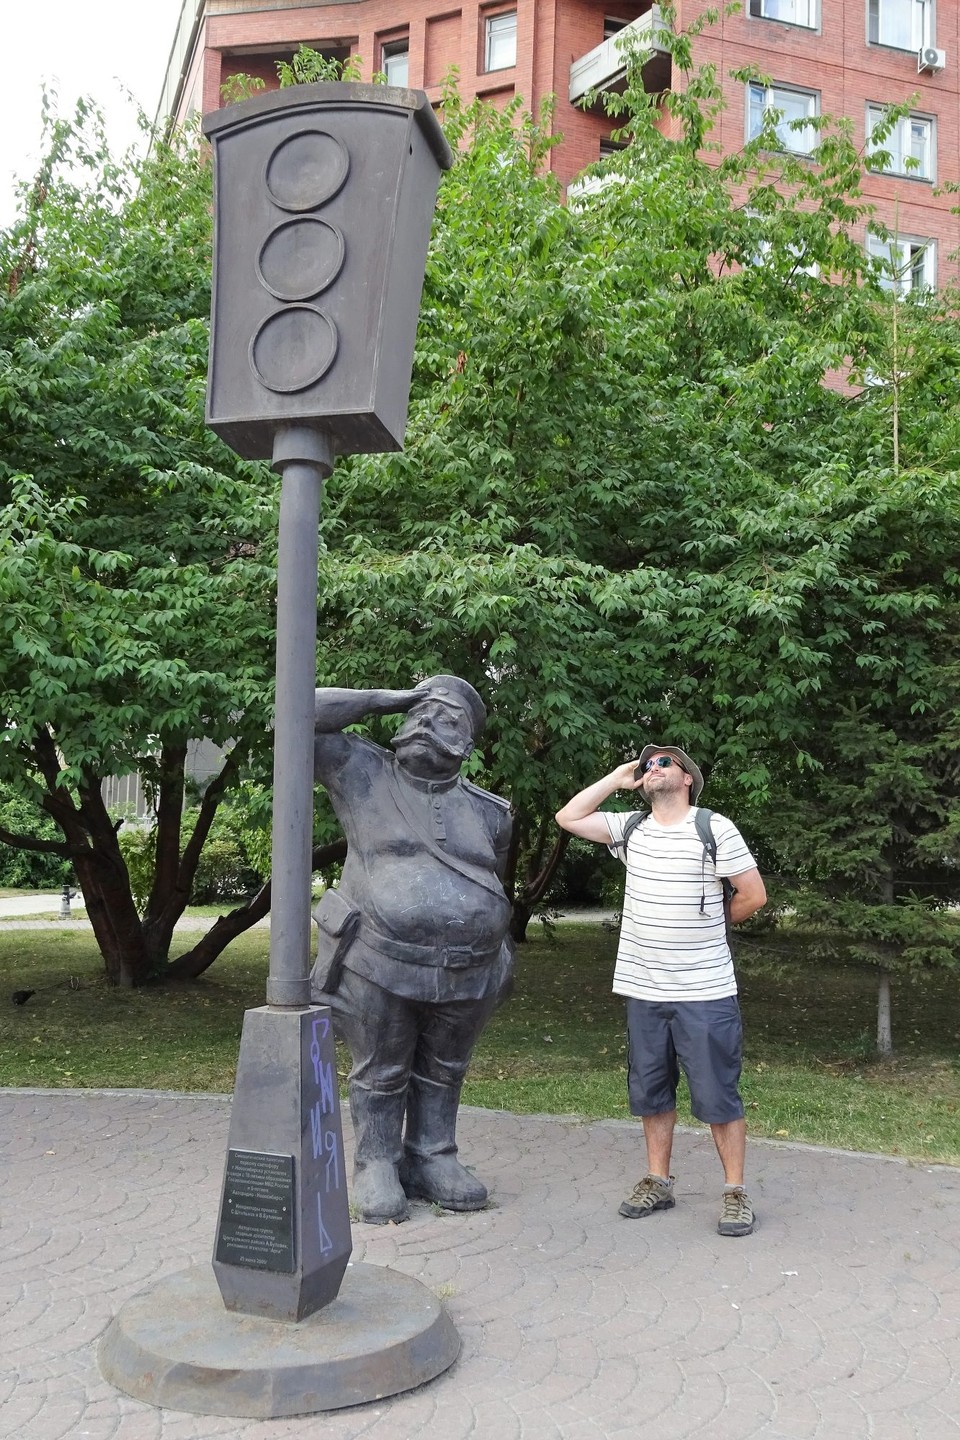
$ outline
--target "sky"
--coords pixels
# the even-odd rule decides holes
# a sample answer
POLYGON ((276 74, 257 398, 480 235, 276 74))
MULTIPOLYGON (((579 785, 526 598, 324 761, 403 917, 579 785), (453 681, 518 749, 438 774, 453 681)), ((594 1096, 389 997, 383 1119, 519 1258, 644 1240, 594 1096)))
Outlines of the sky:
POLYGON ((44 83, 59 94, 59 112, 68 116, 79 95, 91 95, 105 112, 112 144, 120 151, 136 138, 135 107, 122 93, 125 86, 150 117, 154 117, 183 0, 18 0, 8 0, 3 8, 4 80, 0 90, 0 227, 14 218, 14 179, 29 178, 39 151, 41 98, 44 83))

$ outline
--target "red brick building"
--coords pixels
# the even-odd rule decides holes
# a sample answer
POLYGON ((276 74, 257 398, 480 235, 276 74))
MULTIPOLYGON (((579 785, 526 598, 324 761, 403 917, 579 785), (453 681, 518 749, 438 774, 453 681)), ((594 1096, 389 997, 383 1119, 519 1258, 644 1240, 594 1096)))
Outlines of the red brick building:
MULTIPOLYGON (((364 77, 383 69, 392 83, 419 88, 438 100, 444 76, 456 66, 463 97, 481 96, 499 105, 517 94, 532 111, 549 93, 557 96, 554 128, 564 136, 549 160, 564 187, 601 154, 612 128, 602 112, 583 112, 576 103, 589 89, 617 87, 624 71, 616 34, 628 25, 650 40, 650 58, 643 71, 646 88, 660 92, 679 82, 668 54, 657 46, 660 14, 649 0, 366 0, 318 4, 303 0, 184 0, 159 113, 179 119, 220 106, 222 83, 238 72, 257 74, 274 86, 277 59, 288 59, 301 43, 340 59, 359 54, 364 77)), ((696 41, 695 59, 714 63, 724 86, 726 106, 714 136, 726 151, 736 150, 759 126, 765 109, 777 108, 791 121, 824 114, 849 116, 858 142, 866 146, 881 106, 910 101, 911 112, 883 148, 892 154, 887 173, 870 176, 866 189, 880 219, 897 228, 904 287, 941 284, 959 273, 953 253, 960 248, 960 218, 950 212, 958 197, 936 193, 939 185, 960 179, 960 0, 743 0, 741 13, 721 19, 696 41), (771 84, 747 84, 730 78, 731 70, 757 65, 771 84)), ((803 152, 815 143, 813 130, 781 127, 783 147, 803 152)), ((682 28, 706 7, 698 0, 678 0, 677 23, 682 28)), ((877 251, 884 247, 864 234, 864 243, 877 251)))

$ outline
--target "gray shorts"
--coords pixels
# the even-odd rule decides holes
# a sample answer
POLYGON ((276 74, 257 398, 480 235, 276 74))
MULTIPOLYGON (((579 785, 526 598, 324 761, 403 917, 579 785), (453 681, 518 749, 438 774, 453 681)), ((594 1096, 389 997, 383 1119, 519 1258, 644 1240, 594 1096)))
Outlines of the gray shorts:
POLYGON ((637 1116, 661 1114, 675 1109, 681 1067, 689 1085, 692 1113, 707 1124, 725 1124, 743 1117, 744 1109, 738 1088, 742 1064, 742 1025, 737 997, 733 996, 724 999, 692 1002, 672 1001, 656 1002, 627 998, 628 1090, 631 1113, 637 1116))

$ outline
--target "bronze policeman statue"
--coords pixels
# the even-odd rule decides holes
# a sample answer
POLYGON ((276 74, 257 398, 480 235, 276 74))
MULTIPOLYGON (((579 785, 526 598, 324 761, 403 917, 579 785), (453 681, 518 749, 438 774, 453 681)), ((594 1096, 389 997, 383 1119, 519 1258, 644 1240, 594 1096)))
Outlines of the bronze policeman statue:
POLYGON ((459 677, 439 675, 405 691, 321 689, 315 693, 315 774, 326 788, 349 845, 339 887, 327 891, 314 914, 319 928, 318 953, 310 983, 313 1000, 332 1007, 335 1025, 353 1056, 348 1085, 355 1140, 353 1201, 362 1219, 376 1225, 408 1218, 407 1198, 421 1198, 455 1211, 473 1211, 486 1205, 487 1189, 457 1160, 456 1123, 462 1085, 475 1042, 509 985, 514 954, 507 932, 511 906, 501 884, 512 830, 508 802, 462 779, 460 770, 485 722, 485 708, 475 688, 459 677), (369 717, 405 713, 390 750, 345 729, 369 717))

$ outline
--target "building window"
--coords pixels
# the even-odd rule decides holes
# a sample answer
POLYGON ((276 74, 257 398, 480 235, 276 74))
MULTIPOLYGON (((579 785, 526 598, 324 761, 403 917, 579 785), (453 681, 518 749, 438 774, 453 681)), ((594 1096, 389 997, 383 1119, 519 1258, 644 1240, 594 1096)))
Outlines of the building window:
MULTIPOLYGON (((800 274, 815 278, 819 277, 820 267, 816 261, 806 259, 806 250, 802 243, 794 242, 781 243, 776 250, 768 239, 760 239, 748 257, 748 262, 758 267, 765 267, 782 274, 796 275, 800 274)), ((761 217, 757 210, 749 209, 744 213, 762 229, 761 217)))
POLYGON ((409 68, 409 39, 405 37, 401 39, 383 44, 381 48, 381 68, 389 85, 406 88, 408 84, 409 68))
POLYGON ((626 20, 611 16, 604 16, 603 37, 604 41, 611 39, 614 35, 620 33, 630 22, 626 20))
POLYGON ((750 0, 750 14, 756 18, 768 19, 812 29, 817 29, 817 0, 750 0))
POLYGON ((815 261, 804 261, 805 251, 801 245, 794 243, 788 243, 784 250, 776 251, 770 241, 761 239, 756 250, 750 258, 752 263, 759 267, 766 267, 777 273, 791 277, 801 275, 816 279, 820 273, 819 264, 815 261))
POLYGON ((485 22, 485 71, 492 71, 513 67, 516 63, 517 17, 516 11, 488 17, 485 22))
POLYGON ((896 121, 885 138, 873 139, 874 131, 885 123, 886 113, 884 107, 871 105, 867 107, 867 154, 881 153, 889 157, 884 164, 875 164, 874 168, 890 173, 928 180, 934 179, 933 119, 910 113, 896 121))
POLYGON ((815 117, 818 111, 818 96, 813 92, 790 89, 776 85, 766 86, 751 83, 748 87, 748 108, 747 135, 750 140, 757 138, 763 131, 765 122, 772 118, 778 148, 800 154, 811 154, 817 143, 817 132, 813 126, 803 123, 815 117))
POLYGON ((932 43, 931 5, 930 0, 868 0, 868 37, 870 42, 904 50, 917 51, 922 47, 932 43))
POLYGON ((931 239, 898 236, 888 240, 868 232, 866 253, 879 263, 879 280, 882 288, 902 296, 934 289, 936 276, 935 245, 931 239))

